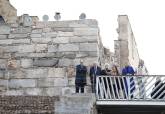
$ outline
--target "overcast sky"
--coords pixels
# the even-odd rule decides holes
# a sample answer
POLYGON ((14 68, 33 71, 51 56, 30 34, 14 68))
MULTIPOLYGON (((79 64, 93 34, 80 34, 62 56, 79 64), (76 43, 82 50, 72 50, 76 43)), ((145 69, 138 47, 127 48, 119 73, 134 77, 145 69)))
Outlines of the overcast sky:
POLYGON ((117 18, 118 15, 126 14, 129 18, 134 34, 137 43, 140 56, 145 62, 150 74, 165 74, 164 60, 165 58, 165 15, 164 10, 165 12, 164 0, 10 0, 12 4, 17 10, 18 15, 27 14, 34 16, 39 16, 42 21, 42 15, 46 14, 50 16, 50 20, 54 20, 54 16, 55 12, 61 12, 62 20, 76 20, 82 12, 86 13, 88 19, 98 19, 102 39, 104 46, 109 47, 112 51, 114 47, 114 41, 118 36, 116 32, 116 28, 118 27, 117 18))

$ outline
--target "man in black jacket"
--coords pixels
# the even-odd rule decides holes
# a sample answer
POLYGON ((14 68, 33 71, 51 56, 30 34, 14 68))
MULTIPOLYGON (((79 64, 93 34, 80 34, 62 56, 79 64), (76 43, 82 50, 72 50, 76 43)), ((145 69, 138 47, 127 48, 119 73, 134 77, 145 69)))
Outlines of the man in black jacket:
POLYGON ((75 81, 76 89, 76 93, 79 93, 79 89, 81 89, 81 93, 84 93, 84 86, 86 85, 86 81, 87 67, 83 65, 83 60, 80 60, 80 64, 76 66, 76 76, 75 81))

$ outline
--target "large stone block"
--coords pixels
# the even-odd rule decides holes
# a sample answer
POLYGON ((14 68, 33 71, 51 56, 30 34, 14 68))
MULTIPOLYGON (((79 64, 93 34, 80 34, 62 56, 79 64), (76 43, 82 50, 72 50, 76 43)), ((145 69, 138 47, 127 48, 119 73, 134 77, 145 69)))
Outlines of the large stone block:
POLYGON ((48 77, 65 77, 66 75, 66 69, 64 68, 49 68, 48 71, 48 77))
POLYGON ((41 67, 50 67, 57 66, 58 62, 58 59, 47 59, 41 58, 43 59, 35 59, 33 63, 34 66, 41 67))
POLYGON ((27 27, 23 28, 24 27, 17 27, 19 28, 14 28, 11 33, 19 34, 26 33, 31 33, 31 27, 27 27))
POLYGON ((83 58, 84 61, 84 65, 89 66, 91 66, 94 62, 98 62, 98 57, 86 57, 88 58, 83 58))
POLYGON ((26 75, 23 69, 15 69, 11 70, 8 70, 5 74, 5 79, 9 79, 8 78, 12 79, 16 79, 25 78, 26 76, 26 75))
POLYGON ((73 59, 62 58, 64 59, 60 59, 59 62, 59 66, 62 67, 72 65, 74 65, 73 59))
POLYGON ((50 37, 51 38, 56 38, 57 36, 57 32, 47 32, 45 35, 46 38, 50 37))
POLYGON ((9 35, 0 35, 0 39, 6 39, 8 36, 9 35))
POLYGON ((4 91, 3 95, 11 96, 15 96, 24 95, 24 91, 22 90, 9 90, 5 92, 4 91))
POLYGON ((58 31, 58 32, 57 36, 62 37, 67 37, 74 36, 73 32, 64 32, 58 31))
POLYGON ((19 47, 18 52, 21 53, 33 52, 37 51, 35 49, 35 45, 19 45, 19 47))
POLYGON ((62 88, 64 87, 50 87, 46 88, 43 88, 42 95, 45 96, 61 96, 62 94, 62 88))
POLYGON ((35 68, 31 69, 26 69, 25 71, 26 75, 25 78, 43 78, 47 77, 48 73, 48 69, 46 68, 35 68))
POLYGON ((31 34, 31 37, 37 38, 41 38, 41 36, 43 35, 39 34, 35 33, 37 34, 31 34))
POLYGON ((56 78, 54 81, 54 86, 57 86, 64 87, 68 85, 67 79, 65 78, 56 78))
POLYGON ((71 26, 70 28, 58 27, 52 27, 52 30, 58 32, 58 31, 65 32, 73 32, 74 30, 71 26))
POLYGON ((77 44, 60 44, 59 47, 59 51, 61 52, 63 52, 72 51, 70 52, 75 51, 79 51, 79 45, 77 44))
POLYGON ((12 39, 12 44, 30 44, 30 39, 14 39, 13 41, 12 39))
POLYGON ((0 86, 2 86, 7 87, 8 85, 8 80, 1 79, 0 82, 0 86))
POLYGON ((73 78, 68 78, 68 82, 69 86, 75 86, 75 77, 71 77, 73 78))
POLYGON ((74 35, 79 36, 98 36, 99 35, 99 31, 98 28, 74 28, 74 35))
POLYGON ((53 39, 53 43, 57 44, 68 43, 69 43, 69 37, 57 37, 53 39))
POLYGON ((78 52, 64 52, 64 56, 62 57, 70 59, 75 59, 76 57, 76 53, 78 52))
POLYGON ((24 34, 26 33, 22 34, 9 34, 8 38, 27 38, 28 36, 28 34, 24 34))
POLYGON ((6 25, 1 25, 0 28, 0 34, 10 34, 10 27, 6 25))
POLYGON ((80 51, 99 51, 98 46, 98 44, 96 43, 81 43, 80 46, 80 51))
POLYGON ((50 53, 59 51, 58 50, 58 45, 48 45, 48 52, 50 53))
POLYGON ((28 68, 33 67, 33 60, 31 59, 21 59, 21 67, 24 68, 28 68))
POLYGON ((54 82, 55 78, 41 78, 37 80, 37 86, 40 87, 53 87, 54 86, 54 82))
POLYGON ((43 44, 47 43, 46 44, 51 42, 53 40, 50 38, 46 38, 42 37, 44 38, 31 38, 32 42, 35 43, 41 43, 39 44, 45 43, 43 44))
POLYGON ((42 33, 42 29, 34 29, 33 28, 32 33, 42 33))
POLYGON ((21 88, 32 87, 36 87, 36 80, 32 79, 11 79, 13 80, 9 80, 9 88, 21 88))
POLYGON ((52 32, 52 28, 46 27, 47 28, 43 28, 43 32, 52 32))
POLYGON ((35 47, 35 52, 47 52, 48 48, 47 44, 36 44, 35 47))
POLYGON ((5 73, 5 68, 4 70, 0 69, 0 79, 4 78, 6 71, 5 73))
POLYGON ((11 39, 6 39, 4 40, 0 40, 0 45, 7 45, 12 44, 13 40, 11 39))
POLYGON ((40 88, 25 88, 24 91, 24 95, 38 95, 38 96, 42 95, 42 89, 40 88))
POLYGON ((98 37, 96 36, 85 36, 79 37, 81 36, 73 36, 75 37, 70 37, 70 42, 73 43, 81 43, 94 42, 98 42, 98 37))

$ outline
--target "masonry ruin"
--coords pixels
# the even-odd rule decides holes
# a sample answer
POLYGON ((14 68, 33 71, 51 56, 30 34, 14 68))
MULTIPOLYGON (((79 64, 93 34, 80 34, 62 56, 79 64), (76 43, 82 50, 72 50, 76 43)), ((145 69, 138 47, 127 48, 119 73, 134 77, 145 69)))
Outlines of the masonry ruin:
MULTIPOLYGON (((101 65, 99 66, 104 66, 105 63, 114 64, 118 65, 119 69, 121 69, 126 61, 138 68, 139 61, 141 61, 137 51, 136 44, 128 19, 126 15, 122 16, 122 15, 118 17, 119 26, 118 30, 119 36, 119 40, 115 40, 115 53, 111 52, 103 46, 99 32, 98 21, 91 19, 78 20, 62 21, 39 21, 38 17, 34 16, 29 16, 28 14, 24 14, 21 16, 17 16, 17 12, 15 8, 10 4, 8 0, 0 0, 0 69, 0 95, 5 97, 1 99, 6 99, 6 97, 15 96, 14 98, 17 99, 16 96, 27 96, 36 99, 36 96, 42 96, 41 99, 54 99, 52 97, 56 96, 63 101, 70 98, 71 99, 83 99, 80 101, 84 102, 84 99, 88 99, 89 102, 83 103, 90 105, 89 109, 83 109, 86 110, 86 114, 94 114, 95 112, 92 103, 94 104, 93 94, 91 94, 91 90, 89 76, 85 92, 90 94, 86 96, 85 95, 80 98, 72 94, 75 92, 74 82, 75 80, 75 71, 74 66, 79 64, 80 59, 83 59, 85 64, 89 69, 93 62, 97 61, 101 65)), ((57 105, 58 109, 54 111, 46 112, 42 111, 36 112, 28 109, 23 112, 22 113, 21 109, 16 111, 8 112, 8 114, 27 113, 36 113, 65 114, 69 110, 59 110, 62 105, 57 105)), ((66 114, 77 114, 77 111, 66 114)), ((1 113, 6 112, 2 108, 0 112, 1 113)), ((81 110, 77 110, 81 112, 78 114, 85 114, 81 110)), ((63 103, 64 108, 65 102, 61 102, 58 104, 63 103)), ((10 111, 11 107, 6 110, 10 111)), ((3 103, 0 104, 3 108, 3 103)), ((0 100, 0 103, 4 101, 0 100)), ((67 100, 66 102, 72 102, 67 100)), ((147 72, 146 70, 143 72, 147 72)), ((61 100, 57 100, 58 102, 61 100)))

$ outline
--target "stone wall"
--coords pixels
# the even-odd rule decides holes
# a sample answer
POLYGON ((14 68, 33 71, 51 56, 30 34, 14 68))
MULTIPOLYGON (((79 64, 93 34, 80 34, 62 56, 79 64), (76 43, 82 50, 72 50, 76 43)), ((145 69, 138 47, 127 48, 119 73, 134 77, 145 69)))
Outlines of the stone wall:
POLYGON ((40 96, 4 96, 0 96, 0 114, 55 114, 55 103, 59 101, 59 97, 52 97, 44 96, 46 97, 40 96))
MULTIPOLYGON (((104 48, 101 42, 101 39, 99 35, 99 30, 98 25, 96 20, 89 19, 89 20, 58 21, 48 22, 26 21, 32 17, 26 15, 22 15, 24 16, 20 22, 8 25, 4 25, 0 26, 0 79, 0 86, 1 94, 6 95, 47 95, 51 96, 56 95, 61 95, 66 89, 71 88, 71 91, 74 92, 74 81, 75 75, 74 66, 79 64, 80 59, 84 60, 84 64, 89 67, 96 61, 103 64, 104 58, 108 58, 106 53, 104 52, 104 48)), ((87 92, 90 92, 90 87, 87 87, 87 92)), ((90 85, 89 76, 88 78, 88 85, 90 85)))
POLYGON ((121 70, 124 67, 126 63, 132 65, 134 68, 138 68, 139 63, 140 59, 138 52, 137 46, 134 36, 129 20, 127 15, 119 15, 118 18, 118 27, 117 31, 119 35, 118 40, 115 41, 115 52, 117 60, 116 60, 118 63, 120 67, 121 70))

